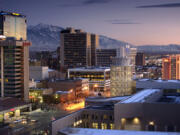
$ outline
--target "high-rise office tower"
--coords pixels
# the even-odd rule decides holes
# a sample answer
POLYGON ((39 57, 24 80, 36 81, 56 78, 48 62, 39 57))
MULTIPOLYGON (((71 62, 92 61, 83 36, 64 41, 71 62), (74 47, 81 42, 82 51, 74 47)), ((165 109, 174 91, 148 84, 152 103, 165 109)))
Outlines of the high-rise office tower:
POLYGON ((162 63, 162 79, 169 80, 179 80, 180 78, 180 55, 172 55, 174 56, 170 56, 167 58, 163 58, 162 63))
POLYGON ((97 35, 84 32, 81 30, 76 30, 72 28, 68 28, 66 29, 61 31, 61 47, 60 51, 61 59, 61 67, 67 68, 72 67, 78 67, 91 66, 95 66, 96 64, 96 48, 97 48, 99 44, 99 40, 97 35))
POLYGON ((145 57, 144 53, 138 52, 136 55, 136 66, 144 66, 145 64, 145 57))
POLYGON ((32 44, 28 41, 26 41, 26 17, 16 13, 0 12, 0 19, 1 17, 0 24, 1 35, 0 42, 0 56, 1 82, 1 97, 16 97, 24 99, 26 101, 28 101, 29 97, 29 85, 28 87, 29 81, 29 46, 32 44))

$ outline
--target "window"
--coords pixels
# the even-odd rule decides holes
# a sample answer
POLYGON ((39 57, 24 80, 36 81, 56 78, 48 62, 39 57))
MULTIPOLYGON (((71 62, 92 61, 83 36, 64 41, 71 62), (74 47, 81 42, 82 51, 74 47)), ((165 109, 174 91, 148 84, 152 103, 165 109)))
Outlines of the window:
POLYGON ((103 119, 106 120, 107 119, 107 115, 103 115, 103 119))
POLYGON ((148 125, 148 131, 155 131, 155 126, 153 125, 148 125))
POLYGON ((94 120, 94 113, 92 116, 92 120, 94 120))
POLYGON ((110 128, 111 130, 114 129, 114 124, 112 123, 110 123, 110 128))
POLYGON ((98 129, 98 123, 92 123, 92 128, 98 129))
POLYGON ((175 131, 175 127, 173 125, 169 125, 168 127, 167 125, 167 131, 170 132, 174 132, 175 131))
POLYGON ((101 123, 101 129, 107 129, 107 124, 105 123, 101 123))
POLYGON ((111 115, 110 118, 111 122, 113 119, 113 117, 111 115))

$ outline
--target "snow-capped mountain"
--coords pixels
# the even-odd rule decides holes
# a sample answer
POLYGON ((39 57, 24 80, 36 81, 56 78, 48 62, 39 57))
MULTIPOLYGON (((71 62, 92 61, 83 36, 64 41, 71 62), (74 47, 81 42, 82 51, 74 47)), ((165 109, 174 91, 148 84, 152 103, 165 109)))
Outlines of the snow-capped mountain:
MULTIPOLYGON (((30 48, 31 51, 52 51, 56 50, 59 45, 60 47, 60 31, 64 29, 64 28, 57 26, 56 26, 45 24, 40 23, 40 24, 33 26, 29 26, 27 30, 28 41, 29 39, 32 43, 32 45, 30 48)), ((180 53, 180 45, 177 45, 172 44, 168 45, 151 45, 135 46, 133 47, 137 47, 138 51, 148 53, 180 53)), ((99 40, 100 48, 118 48, 119 46, 123 46, 127 45, 134 46, 130 44, 129 43, 113 39, 106 36, 99 35, 99 40)))
POLYGON ((148 53, 180 53, 180 45, 172 44, 168 44, 170 45, 145 45, 136 47, 138 48, 138 51, 148 53))
POLYGON ((59 44, 60 40, 60 32, 63 28, 61 27, 49 25, 43 24, 42 23, 34 26, 29 26, 27 30, 27 34, 28 40, 32 42, 32 47, 31 45, 30 50, 38 51, 42 51, 43 49, 43 51, 47 50, 51 51, 56 50, 60 43, 59 44))
MULTIPOLYGON (((60 44, 60 31, 64 29, 64 28, 57 26, 50 25, 44 24, 40 23, 42 24, 40 24, 33 26, 29 26, 27 30, 27 32, 28 40, 32 42, 32 46, 30 48, 31 51, 43 51, 47 50, 52 51, 56 50, 57 48, 60 44)), ((128 43, 117 40, 104 36, 100 36, 99 39, 100 44, 100 48, 117 48, 119 46, 123 46, 128 44, 128 43)))

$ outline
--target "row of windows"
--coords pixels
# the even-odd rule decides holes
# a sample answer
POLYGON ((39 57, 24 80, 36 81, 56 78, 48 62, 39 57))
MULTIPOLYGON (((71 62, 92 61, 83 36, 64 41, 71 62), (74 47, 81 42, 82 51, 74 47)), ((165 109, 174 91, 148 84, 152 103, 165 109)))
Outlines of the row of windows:
POLYGON ((101 124, 97 123, 92 123, 92 128, 99 129, 115 129, 114 126, 114 124, 112 123, 109 124, 105 123, 99 123, 101 124))
POLYGON ((104 120, 108 120, 113 121, 114 119, 112 115, 107 115, 105 114, 100 116, 93 114, 91 115, 87 114, 83 114, 82 118, 85 119, 87 119, 91 118, 93 120, 99 120, 97 119, 104 120))

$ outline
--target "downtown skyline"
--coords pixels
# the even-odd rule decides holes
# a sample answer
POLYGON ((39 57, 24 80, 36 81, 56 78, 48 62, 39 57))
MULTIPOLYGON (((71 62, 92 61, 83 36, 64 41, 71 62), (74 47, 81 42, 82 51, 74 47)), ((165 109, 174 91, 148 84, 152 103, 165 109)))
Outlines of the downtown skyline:
POLYGON ((83 29, 87 31, 101 35, 105 35, 115 39, 125 41, 135 45, 139 45, 152 44, 157 45, 176 44, 180 44, 180 40, 178 36, 180 32, 178 29, 180 26, 180 16, 178 13, 180 9, 180 0, 150 0, 146 1, 142 0, 75 0, 52 0, 54 1, 46 0, 39 0, 37 1, 33 0, 29 1, 23 0, 0 0, 0 6, 1 10, 21 13, 27 15, 28 21, 28 25, 35 25, 39 23, 51 24, 63 27, 69 27, 69 26, 83 29))

